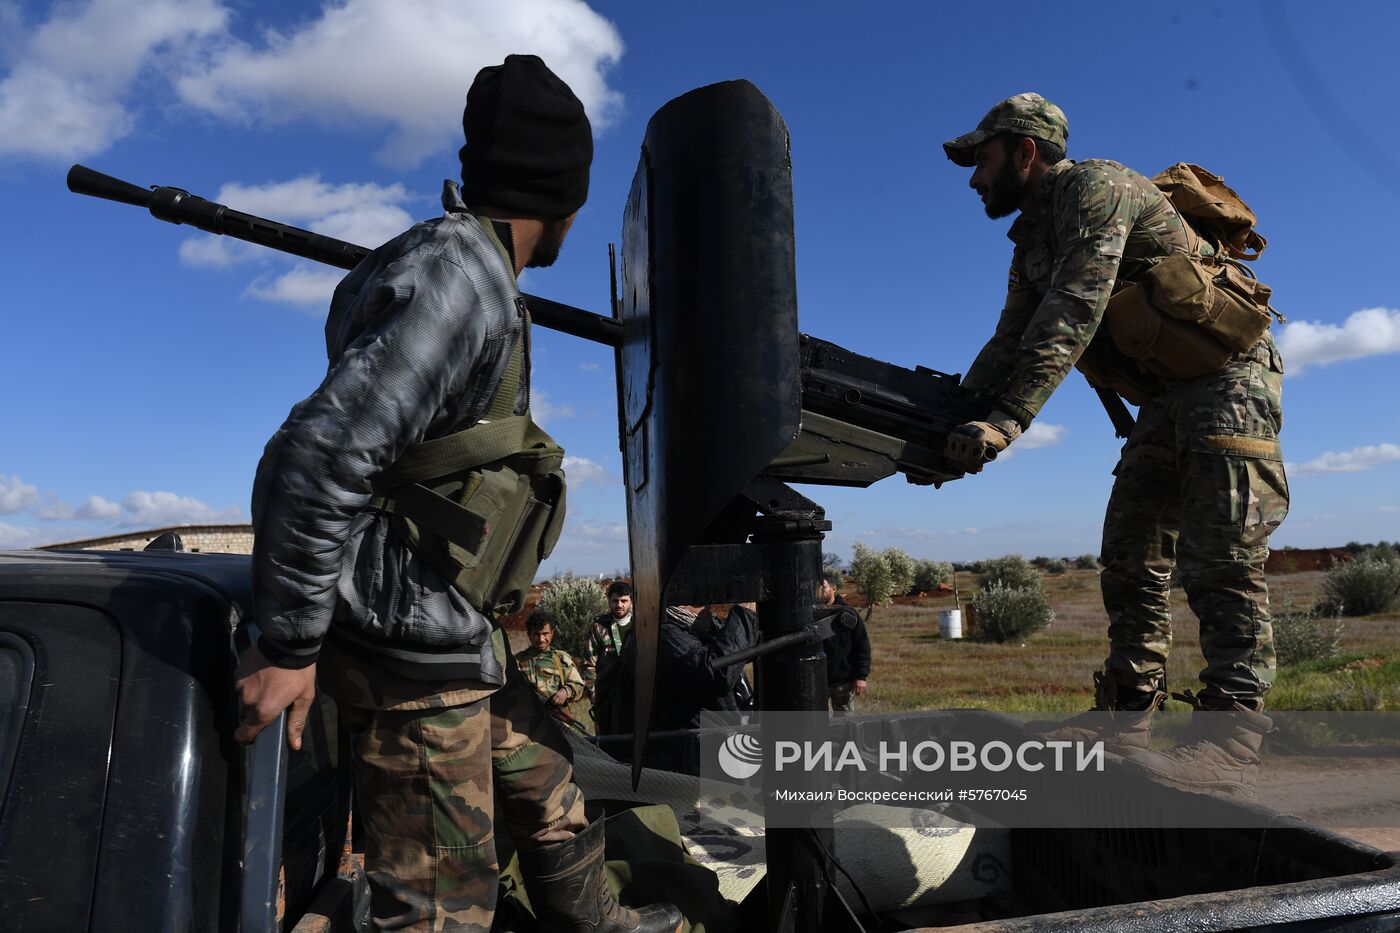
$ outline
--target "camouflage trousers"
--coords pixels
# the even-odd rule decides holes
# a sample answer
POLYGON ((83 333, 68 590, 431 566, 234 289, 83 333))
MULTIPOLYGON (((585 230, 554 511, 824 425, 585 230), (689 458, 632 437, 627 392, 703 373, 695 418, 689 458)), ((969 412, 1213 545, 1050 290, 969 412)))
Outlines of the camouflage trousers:
POLYGON ((1258 705, 1273 681, 1276 667, 1264 569, 1269 536, 1288 514, 1289 492, 1280 450, 1282 361, 1268 334, 1249 352, 1235 355, 1222 371, 1192 380, 1168 382, 1164 391, 1144 404, 1118 464, 1103 531, 1101 582, 1111 648, 1104 668, 1122 687, 1139 691, 1163 683, 1172 636, 1170 598, 1172 570, 1177 567, 1190 607, 1200 621, 1200 644, 1207 665, 1200 673, 1205 695, 1258 705))
POLYGON ((582 794, 573 782, 566 740, 548 719, 543 704, 510 664, 507 684, 486 698, 458 705, 434 706, 432 695, 407 703, 397 702, 393 689, 380 689, 361 665, 351 677, 321 676, 321 686, 337 700, 342 718, 357 737, 354 759, 357 814, 363 832, 375 930, 450 931, 488 932, 494 915, 498 882, 494 821, 499 812, 516 847, 525 848, 567 840, 586 827, 582 794))

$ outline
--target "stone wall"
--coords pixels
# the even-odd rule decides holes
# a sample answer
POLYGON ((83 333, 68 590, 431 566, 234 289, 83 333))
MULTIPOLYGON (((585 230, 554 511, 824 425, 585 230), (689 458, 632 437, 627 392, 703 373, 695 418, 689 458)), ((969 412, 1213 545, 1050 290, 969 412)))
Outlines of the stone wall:
POLYGON ((168 532, 179 534, 186 552, 252 554, 253 530, 251 525, 186 525, 131 532, 99 538, 48 545, 45 550, 142 550, 154 539, 168 532))

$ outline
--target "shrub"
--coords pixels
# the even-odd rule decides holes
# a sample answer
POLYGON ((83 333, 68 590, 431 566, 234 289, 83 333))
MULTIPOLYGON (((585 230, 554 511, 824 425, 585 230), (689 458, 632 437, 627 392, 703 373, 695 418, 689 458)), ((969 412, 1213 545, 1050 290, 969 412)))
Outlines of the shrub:
POLYGON ((915 562, 915 568, 913 590, 920 592, 927 592, 935 590, 942 584, 951 584, 953 580, 954 569, 951 563, 922 559, 915 562))
POLYGON ((885 605, 889 603, 894 592, 892 571, 885 555, 872 549, 861 543, 857 543, 854 548, 854 555, 849 568, 849 576, 858 594, 866 599, 868 606, 885 605))
POLYGON ((915 579, 915 562, 904 550, 894 547, 883 550, 882 555, 890 567, 891 577, 891 584, 894 595, 905 595, 913 591, 915 579))
POLYGON ((975 638, 980 641, 1003 642, 1022 639, 1050 624, 1054 615, 1048 600, 1039 588, 1015 588, 996 583, 982 588, 973 601, 976 624, 975 638))
POLYGON ((582 652, 587 635, 588 627, 595 618, 609 609, 604 589, 590 578, 564 573, 554 577, 537 603, 537 608, 549 613, 555 619, 555 634, 553 645, 576 656, 582 652))
POLYGON ((1337 656, 1345 625, 1337 617, 1325 615, 1316 605, 1302 610, 1295 609, 1288 601, 1273 613, 1272 622, 1274 642, 1279 666, 1291 665, 1312 660, 1326 660, 1337 656))
POLYGON ((1089 554, 1084 554, 1074 560, 1074 568, 1080 570, 1100 570, 1100 565, 1098 559, 1095 555, 1089 554))
POLYGON ((1039 591, 1041 587, 1041 578, 1039 572, 1019 554, 1013 554, 984 562, 978 573, 977 581, 979 588, 984 589, 996 585, 1014 589, 1033 589, 1039 591))
POLYGON ((1052 559, 1043 568, 1047 574, 1056 575, 1062 575, 1068 572, 1070 566, 1068 562, 1062 559, 1052 559))
POLYGON ((1373 559, 1400 563, 1400 551, 1396 551, 1396 547, 1384 541, 1372 547, 1365 548, 1358 554, 1358 558, 1362 560, 1373 559))
POLYGON ((845 580, 846 572, 844 564, 840 556, 833 552, 824 552, 822 562, 823 575, 838 589, 842 586, 845 580))
POLYGON ((1400 560, 1368 553, 1356 560, 1339 564, 1328 571, 1325 580, 1326 601, 1329 608, 1341 614, 1357 616, 1383 612, 1392 608, 1400 597, 1400 560))

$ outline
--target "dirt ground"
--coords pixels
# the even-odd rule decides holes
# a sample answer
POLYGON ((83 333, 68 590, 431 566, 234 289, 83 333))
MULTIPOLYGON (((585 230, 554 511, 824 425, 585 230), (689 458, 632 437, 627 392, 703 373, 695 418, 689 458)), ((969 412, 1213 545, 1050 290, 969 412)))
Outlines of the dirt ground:
POLYGON ((1400 758, 1299 758, 1272 756, 1261 766, 1258 802, 1274 810, 1296 816, 1308 822, 1389 852, 1400 852, 1400 758))

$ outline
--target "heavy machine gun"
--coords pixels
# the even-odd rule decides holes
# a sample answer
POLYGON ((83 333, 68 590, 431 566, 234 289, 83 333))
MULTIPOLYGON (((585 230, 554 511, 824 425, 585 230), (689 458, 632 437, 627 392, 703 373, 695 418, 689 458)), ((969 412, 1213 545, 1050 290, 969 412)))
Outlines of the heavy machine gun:
MULTIPOLYGON (((991 404, 961 388, 958 377, 920 366, 912 370, 858 354, 819 338, 800 334, 803 434, 764 472, 787 481, 863 487, 901 471, 911 482, 939 484, 963 474, 942 459, 943 443, 952 427, 987 415, 991 404)), ((171 186, 141 187, 81 165, 72 166, 66 178, 72 192, 146 208, 157 219, 231 237, 344 269, 351 269, 373 250, 367 247, 249 214, 171 186)), ((616 348, 623 344, 622 321, 528 293, 525 297, 535 324, 616 348)))

